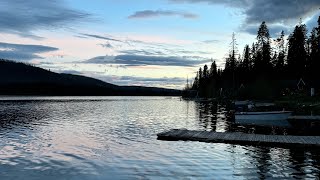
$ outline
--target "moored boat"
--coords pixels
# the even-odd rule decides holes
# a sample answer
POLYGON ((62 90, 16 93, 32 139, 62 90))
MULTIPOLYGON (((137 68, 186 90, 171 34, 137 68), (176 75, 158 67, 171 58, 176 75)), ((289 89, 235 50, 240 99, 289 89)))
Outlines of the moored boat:
POLYGON ((238 101, 234 102, 235 107, 235 111, 234 115, 235 123, 243 125, 251 125, 268 126, 272 126, 291 127, 291 125, 288 120, 289 116, 291 116, 292 112, 290 111, 279 110, 280 108, 281 107, 276 107, 273 103, 265 102, 259 102, 255 103, 247 100, 248 101, 238 101))
POLYGON ((291 116, 292 112, 290 111, 267 111, 265 112, 236 112, 235 115, 235 122, 239 124, 254 125, 277 126, 291 126, 291 125, 287 119, 291 116))

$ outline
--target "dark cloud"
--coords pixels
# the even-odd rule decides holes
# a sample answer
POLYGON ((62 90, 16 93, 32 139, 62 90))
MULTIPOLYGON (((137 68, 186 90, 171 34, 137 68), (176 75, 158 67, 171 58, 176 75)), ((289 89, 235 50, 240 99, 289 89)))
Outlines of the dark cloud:
POLYGON ((110 56, 101 56, 95 57, 84 62, 86 63, 103 64, 116 64, 130 66, 145 66, 149 65, 168 66, 178 66, 191 67, 198 66, 198 65, 210 62, 211 61, 200 57, 194 56, 193 57, 187 56, 180 57, 176 56, 150 56, 140 55, 124 54, 126 55, 110 56))
MULTIPOLYGON (((280 24, 269 24, 271 25, 267 25, 270 33, 271 37, 275 38, 279 36, 280 36, 281 31, 284 31, 286 35, 288 35, 293 31, 294 27, 292 26, 287 26, 280 24)), ((240 29, 243 31, 253 35, 257 35, 257 30, 258 32, 259 25, 258 24, 256 25, 243 25, 240 29)), ((307 21, 305 23, 310 32, 313 29, 311 28, 317 27, 317 22, 320 15, 320 13, 318 13, 313 16, 307 21)))
POLYGON ((86 13, 76 10, 69 8, 63 0, 52 0, 48 1, 36 0, 1 0, 0 5, 0 12, 1 16, 0 21, 0 32, 10 33, 32 38, 41 38, 41 37, 34 35, 33 32, 40 29, 48 29, 65 28, 69 28, 77 22, 81 22, 90 17, 90 15, 86 13))
POLYGON ((0 42, 0 58, 16 60, 24 60, 41 59, 42 57, 37 54, 53 51, 59 50, 58 49, 58 48, 40 45, 34 45, 16 44, 12 44, 8 43, 0 42))
POLYGON ((265 20, 268 23, 275 23, 288 24, 297 23, 300 18, 305 18, 311 16, 319 10, 320 4, 320 0, 259 0, 168 0, 176 3, 181 3, 185 2, 192 3, 200 3, 219 4, 227 6, 241 9, 246 16, 246 25, 247 23, 251 24, 260 23, 265 20))
POLYGON ((188 19, 193 19, 198 18, 198 15, 192 13, 186 12, 173 11, 167 10, 155 10, 157 11, 149 10, 145 10, 143 11, 138 11, 128 17, 130 19, 135 19, 150 18, 162 16, 179 16, 188 19))
POLYGON ((263 21, 270 23, 278 23, 287 24, 288 22, 297 23, 300 18, 305 18, 314 14, 319 9, 320 5, 320 0, 279 0, 255 0, 252 6, 246 10, 247 19, 245 20, 249 23, 255 23, 263 21))
POLYGON ((151 56, 133 55, 119 55, 115 57, 115 61, 116 60, 120 62, 126 62, 123 64, 138 65, 151 65, 170 66, 194 66, 208 62, 208 60, 204 60, 203 58, 197 57, 180 57, 172 56, 168 57, 160 56, 151 56))
POLYGON ((90 37, 99 39, 112 41, 119 42, 123 42, 121 40, 115 39, 111 37, 107 36, 104 36, 92 34, 81 33, 80 35, 87 37, 90 37))
POLYGON ((84 39, 88 39, 88 37, 80 35, 75 35, 73 36, 79 38, 84 39))
MULTIPOLYGON (((83 63, 94 64, 117 64, 115 60, 115 57, 113 56, 98 56, 93 58, 92 58, 83 62, 83 63)), ((75 62, 78 63, 80 62, 75 62)))
POLYGON ((119 53, 129 55, 135 55, 152 56, 170 56, 167 54, 174 55, 179 55, 183 54, 187 55, 198 54, 211 54, 211 53, 203 51, 198 51, 178 49, 170 48, 171 49, 161 48, 162 50, 149 49, 145 50, 146 49, 138 50, 125 50, 119 51, 119 53))
POLYGON ((61 70, 63 71, 59 71, 59 73, 68 74, 81 75, 83 75, 83 73, 75 70, 61 70))

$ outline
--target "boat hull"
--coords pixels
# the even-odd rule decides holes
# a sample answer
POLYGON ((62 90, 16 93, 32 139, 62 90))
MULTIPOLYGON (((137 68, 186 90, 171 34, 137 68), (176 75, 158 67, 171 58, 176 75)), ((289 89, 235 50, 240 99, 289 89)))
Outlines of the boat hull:
POLYGON ((291 125, 288 120, 287 120, 290 115, 291 117, 292 112, 288 111, 274 111, 270 112, 244 112, 236 113, 235 116, 235 122, 239 124, 252 125, 272 126, 291 127, 291 125))

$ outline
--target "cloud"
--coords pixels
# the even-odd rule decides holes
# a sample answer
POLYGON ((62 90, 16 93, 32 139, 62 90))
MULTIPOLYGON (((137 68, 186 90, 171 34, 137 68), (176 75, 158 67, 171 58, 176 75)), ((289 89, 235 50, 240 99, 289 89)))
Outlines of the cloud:
POLYGON ((68 74, 81 75, 83 75, 83 73, 75 70, 61 70, 63 71, 59 71, 59 73, 68 74))
POLYGON ((106 43, 102 44, 98 44, 101 46, 105 48, 109 48, 110 49, 115 48, 109 43, 106 43))
POLYGON ((122 42, 122 41, 111 37, 98 35, 92 34, 81 33, 80 35, 87 37, 90 37, 98 39, 106 40, 118 42, 122 42))
POLYGON ((69 28, 77 22, 83 22, 91 16, 87 13, 83 12, 69 8, 63 0, 52 0, 48 1, 30 0, 25 1, 21 0, 2 0, 0 3, 0 12, 1 16, 0 21, 0 32, 15 34, 17 34, 21 36, 39 39, 40 37, 34 34, 34 31, 44 29, 69 28))
POLYGON ((182 83, 180 82, 185 82, 185 80, 186 79, 177 77, 171 78, 165 77, 159 78, 143 77, 138 77, 126 76, 122 76, 120 79, 124 81, 130 81, 134 80, 136 81, 153 82, 177 82, 182 83))
POLYGON ((166 77, 156 78, 146 77, 126 76, 118 76, 110 75, 106 75, 104 76, 91 76, 93 77, 101 80, 107 82, 118 85, 125 86, 134 86, 134 85, 138 86, 157 87, 177 88, 181 88, 185 85, 186 81, 186 79, 178 77, 166 77))
POLYGON ((165 55, 165 53, 161 51, 155 50, 122 50, 118 52, 122 54, 135 55, 141 55, 150 56, 154 55, 156 56, 161 55, 165 55))
MULTIPOLYGON (((267 25, 269 30, 269 33, 271 37, 275 38, 281 35, 281 31, 285 31, 283 32, 288 35, 291 32, 292 28, 292 27, 285 26, 280 24, 270 24, 272 25, 267 25)), ((240 27, 241 31, 246 32, 248 33, 256 36, 260 25, 248 25, 240 27)))
POLYGON ((54 51, 58 50, 58 48, 48 46, 38 45, 15 44, 0 42, 0 58, 16 60, 28 60, 37 59, 41 59, 43 58, 37 54, 54 51))
POLYGON ((201 42, 207 44, 219 43, 221 41, 217 40, 205 40, 201 42))
POLYGON ((143 11, 138 11, 128 17, 130 19, 139 19, 150 18, 162 16, 177 16, 188 19, 194 19, 198 18, 198 15, 192 13, 186 12, 173 11, 167 10, 155 10, 157 11, 149 10, 145 10, 143 11))
POLYGON ((320 13, 318 13, 316 14, 309 19, 306 23, 307 28, 311 31, 312 29, 313 28, 318 26, 318 18, 320 17, 320 13))
POLYGON ((219 4, 228 6, 233 7, 245 7, 251 4, 251 0, 168 0, 175 3, 200 3, 215 4, 219 4))
MULTIPOLYGON (((288 35, 292 32, 294 27, 292 26, 288 26, 281 24, 269 24, 268 27, 270 35, 274 38, 280 36, 281 31, 285 31, 283 32, 288 35)), ((317 27, 317 22, 320 15, 320 13, 317 13, 306 21, 304 22, 309 30, 309 32, 313 29, 311 28, 317 27)), ((256 25, 244 25, 240 28, 242 32, 243 31, 253 35, 257 35, 257 33, 260 23, 258 26, 258 24, 256 25)))
POLYGON ((265 20, 268 24, 269 23, 294 24, 298 22, 300 18, 306 18, 314 14, 319 10, 320 4, 320 0, 302 0, 304 1, 298 0, 168 0, 176 3, 199 3, 218 4, 240 9, 246 16, 246 20, 245 24, 253 24, 260 23, 265 20))
POLYGON ((197 51, 191 50, 193 51, 189 50, 177 50, 176 53, 181 54, 195 54, 193 53, 202 54, 206 54, 207 55, 212 53, 209 52, 201 51, 197 51))
POLYGON ((269 1, 261 0, 253 1, 253 5, 249 8, 245 12, 247 16, 246 23, 255 23, 265 21, 269 23, 296 24, 300 18, 305 18, 317 12, 320 6, 320 0, 306 0, 302 1, 298 0, 295 1, 291 0, 267 0, 269 1))
POLYGON ((84 62, 84 63, 103 64, 116 64, 130 66, 145 66, 149 65, 166 66, 176 66, 189 67, 193 67, 206 63, 210 62, 211 61, 197 56, 184 56, 180 57, 176 56, 148 56, 142 55, 124 54, 126 55, 110 56, 101 56, 95 57, 84 62))

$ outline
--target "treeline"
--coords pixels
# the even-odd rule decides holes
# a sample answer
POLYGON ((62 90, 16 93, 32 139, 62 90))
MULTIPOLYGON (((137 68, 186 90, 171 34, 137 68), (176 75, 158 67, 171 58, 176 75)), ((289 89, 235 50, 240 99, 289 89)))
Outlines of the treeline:
POLYGON ((235 96, 239 98, 271 98, 279 96, 284 93, 284 89, 293 88, 297 85, 298 81, 302 78, 311 87, 319 87, 320 83, 319 79, 320 75, 320 15, 318 21, 318 26, 313 28, 309 34, 306 25, 300 22, 286 40, 284 31, 282 31, 279 37, 271 38, 266 22, 262 22, 257 32, 257 41, 250 45, 245 46, 242 54, 238 53, 236 46, 236 41, 233 34, 231 49, 225 64, 224 70, 217 68, 216 62, 213 61, 210 68, 206 65, 198 71, 194 81, 190 88, 197 91, 200 97, 235 96))

